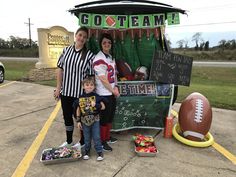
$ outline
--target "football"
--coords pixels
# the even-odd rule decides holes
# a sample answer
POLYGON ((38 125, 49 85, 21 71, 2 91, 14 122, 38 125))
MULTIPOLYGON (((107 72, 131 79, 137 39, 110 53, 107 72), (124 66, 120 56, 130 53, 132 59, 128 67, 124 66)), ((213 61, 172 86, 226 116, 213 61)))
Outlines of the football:
POLYGON ((120 77, 123 77, 128 78, 126 79, 131 80, 129 79, 132 75, 133 76, 132 70, 128 63, 123 60, 116 60, 116 65, 118 73, 119 78, 120 77))
POLYGON ((209 130, 211 125, 212 119, 212 110, 209 102, 207 98, 201 94, 197 92, 195 92, 187 96, 187 97, 182 103, 180 107, 179 114, 179 124, 184 137, 190 140, 195 141, 202 141, 209 130))

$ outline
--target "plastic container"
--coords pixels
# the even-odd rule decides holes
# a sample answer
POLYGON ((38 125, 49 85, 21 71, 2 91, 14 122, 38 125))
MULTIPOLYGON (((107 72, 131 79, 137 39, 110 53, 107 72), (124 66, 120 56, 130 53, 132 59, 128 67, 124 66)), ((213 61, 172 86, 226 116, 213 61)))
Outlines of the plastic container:
POLYGON ((82 156, 81 152, 80 155, 77 157, 76 158, 72 157, 65 157, 56 159, 52 159, 48 160, 43 159, 43 154, 47 153, 53 149, 54 148, 47 148, 49 149, 44 149, 42 152, 40 159, 40 162, 46 165, 51 164, 55 164, 69 162, 73 162, 79 160, 82 156))
MULTIPOLYGON (((156 145, 155 145, 153 137, 150 135, 135 134, 137 135, 133 136, 134 144, 135 144, 134 149, 135 147, 135 152, 136 152, 138 156, 145 157, 151 157, 156 156, 156 155, 158 152, 156 145), (156 152, 147 152, 137 151, 136 147, 137 148, 141 148, 139 149, 144 151, 147 148, 155 148, 156 152)), ((154 149, 150 149, 148 150, 154 151, 154 149)))
POLYGON ((159 153, 158 149, 157 152, 154 153, 150 152, 142 152, 136 151, 136 145, 135 147, 135 152, 136 152, 138 156, 143 157, 154 157, 158 154, 156 153, 159 153))

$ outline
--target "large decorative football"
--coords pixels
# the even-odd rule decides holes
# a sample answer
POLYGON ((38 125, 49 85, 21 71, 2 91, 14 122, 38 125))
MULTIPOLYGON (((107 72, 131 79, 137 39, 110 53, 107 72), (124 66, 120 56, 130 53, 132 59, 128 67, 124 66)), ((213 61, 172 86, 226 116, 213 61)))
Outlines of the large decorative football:
POLYGON ((195 92, 187 96, 187 97, 182 103, 180 107, 179 114, 179 124, 184 137, 190 140, 195 141, 202 141, 209 130, 211 125, 212 119, 212 110, 209 102, 207 98, 201 94, 197 92, 195 92))
POLYGON ((123 60, 116 60, 116 64, 118 72, 118 75, 121 77, 125 77, 127 78, 133 75, 132 70, 128 63, 123 60))

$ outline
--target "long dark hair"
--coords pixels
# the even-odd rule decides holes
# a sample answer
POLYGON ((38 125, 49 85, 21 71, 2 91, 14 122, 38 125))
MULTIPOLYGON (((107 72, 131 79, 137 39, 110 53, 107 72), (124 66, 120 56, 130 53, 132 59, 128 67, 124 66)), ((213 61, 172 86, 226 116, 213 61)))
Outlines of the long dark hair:
POLYGON ((102 40, 105 38, 110 40, 111 42, 111 48, 110 53, 113 59, 113 45, 114 43, 113 39, 111 35, 107 33, 102 33, 104 34, 101 34, 99 41, 99 46, 102 51, 102 40))
MULTIPOLYGON (((88 50, 86 46, 86 45, 85 43, 82 49, 82 53, 81 60, 84 60, 86 56, 88 50)), ((78 28, 75 34, 76 35, 77 35, 79 31, 83 31, 87 33, 87 39, 88 37, 88 28, 84 26, 83 26, 79 28, 78 28)))

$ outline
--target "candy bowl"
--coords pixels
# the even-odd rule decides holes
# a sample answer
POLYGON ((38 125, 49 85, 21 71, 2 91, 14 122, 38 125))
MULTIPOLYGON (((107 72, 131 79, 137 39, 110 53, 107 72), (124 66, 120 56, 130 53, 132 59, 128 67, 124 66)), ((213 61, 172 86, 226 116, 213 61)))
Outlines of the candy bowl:
POLYGON ((154 146, 145 147, 139 146, 135 146, 135 151, 139 157, 140 156, 144 157, 147 156, 145 157, 150 157, 157 156, 155 155, 159 152, 155 146, 153 145, 154 146))
POLYGON ((46 165, 48 164, 52 164, 68 162, 77 161, 82 156, 81 151, 78 150, 78 149, 71 147, 72 148, 62 147, 60 148, 51 148, 45 149, 43 150, 40 158, 40 162, 41 162, 46 165))
POLYGON ((157 148, 155 144, 154 139, 152 136, 148 135, 136 134, 133 138, 135 146, 135 152, 136 152, 138 156, 156 156, 156 155, 158 152, 157 148))

